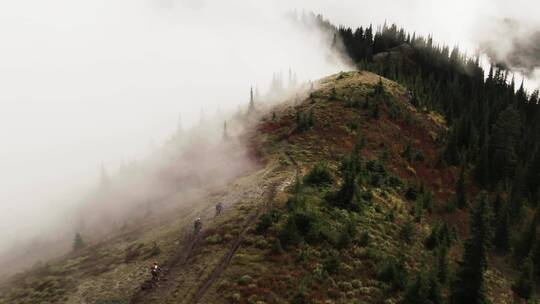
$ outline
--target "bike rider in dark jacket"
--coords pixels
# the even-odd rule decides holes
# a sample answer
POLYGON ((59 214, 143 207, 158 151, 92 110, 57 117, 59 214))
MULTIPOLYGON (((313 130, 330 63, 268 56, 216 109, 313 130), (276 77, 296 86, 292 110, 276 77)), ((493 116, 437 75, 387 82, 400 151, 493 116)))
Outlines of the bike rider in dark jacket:
POLYGON ((215 215, 216 217, 221 215, 221 214, 223 210, 223 205, 220 201, 215 207, 216 211, 215 215))
POLYGON ((159 277, 161 270, 157 262, 154 262, 153 266, 151 268, 152 279, 155 281, 159 281, 159 277))
POLYGON ((202 222, 200 218, 197 218, 194 222, 194 231, 196 235, 202 228, 202 222))

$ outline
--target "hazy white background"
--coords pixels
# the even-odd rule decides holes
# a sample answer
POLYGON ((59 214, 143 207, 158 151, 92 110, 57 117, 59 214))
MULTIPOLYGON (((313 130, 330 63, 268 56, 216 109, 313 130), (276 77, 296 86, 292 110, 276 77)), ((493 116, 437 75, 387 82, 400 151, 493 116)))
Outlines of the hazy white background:
MULTIPOLYGON (((531 0, 512 1, 511 5, 502 0, 452 1, 412 0, 407 1, 313 0, 268 1, 264 0, 96 0, 88 1, 66 0, 18 0, 0 1, 0 251, 12 241, 31 235, 42 227, 63 218, 63 210, 78 202, 71 193, 94 186, 102 162, 113 173, 122 159, 129 161, 144 156, 152 143, 159 144, 176 129, 177 117, 181 112, 185 125, 198 121, 201 108, 210 116, 219 108, 235 110, 238 104, 247 102, 249 85, 259 85, 263 90, 275 71, 295 70, 301 80, 314 79, 346 68, 345 63, 330 58, 324 42, 311 34, 293 28, 281 18, 285 12, 293 10, 321 13, 334 23, 353 26, 394 22, 423 34, 433 33, 436 40, 474 51, 479 41, 493 34, 501 17, 519 18, 530 28, 538 28, 538 4, 531 0)), ((534 88, 538 82, 530 81, 527 86, 534 88)))

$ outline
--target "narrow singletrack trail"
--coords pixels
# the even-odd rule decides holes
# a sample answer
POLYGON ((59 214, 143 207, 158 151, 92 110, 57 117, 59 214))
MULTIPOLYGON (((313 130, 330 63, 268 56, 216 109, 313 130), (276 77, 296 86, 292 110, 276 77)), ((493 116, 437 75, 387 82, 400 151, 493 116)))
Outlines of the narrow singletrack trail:
MULTIPOLYGON (((131 299, 129 303, 132 304, 142 304, 147 303, 148 298, 153 296, 158 289, 166 289, 174 284, 174 280, 169 280, 168 277, 174 274, 171 271, 186 264, 193 251, 196 249, 199 244, 201 237, 201 232, 195 235, 187 233, 185 237, 189 239, 183 248, 175 255, 169 260, 168 260, 164 266, 162 277, 163 280, 156 286, 152 288, 146 289, 140 288, 131 299)), ((148 280, 143 283, 144 284, 148 282, 148 280)))
MULTIPOLYGON (((284 167, 280 165, 270 165, 259 177, 254 177, 252 182, 244 187, 233 191, 223 198, 223 202, 226 208, 233 206, 236 202, 248 200, 256 203, 242 221, 240 232, 231 242, 229 246, 216 263, 208 267, 214 267, 203 277, 194 283, 184 279, 184 275, 194 270, 193 258, 197 257, 204 243, 205 228, 195 236, 189 226, 184 227, 183 232, 184 247, 179 247, 176 253, 164 263, 163 280, 156 286, 146 289, 141 288, 131 297, 130 304, 169 303, 201 303, 208 292, 230 264, 232 259, 239 249, 245 236, 249 230, 254 225, 261 214, 269 208, 270 204, 275 198, 277 193, 281 192, 294 182, 295 178, 300 174, 300 166, 288 152, 281 154, 290 163, 284 167)), ((214 210, 210 205, 203 213, 208 214, 214 210)), ((213 227, 209 224, 208 228, 213 227)))
MULTIPOLYGON (((245 224, 241 232, 234 242, 230 249, 222 258, 218 264, 213 270, 206 280, 201 284, 190 303, 195 304, 199 303, 209 289, 217 280, 229 265, 233 257, 239 248, 244 236, 249 228, 253 225, 260 215, 269 204, 261 204, 253 211, 252 211, 245 224)), ((273 201, 278 191, 283 191, 286 186, 291 182, 291 177, 276 181, 269 185, 265 192, 264 198, 265 202, 269 202, 273 201)), ((294 166, 294 179, 300 174, 300 166, 288 152, 284 152, 285 156, 294 166)))

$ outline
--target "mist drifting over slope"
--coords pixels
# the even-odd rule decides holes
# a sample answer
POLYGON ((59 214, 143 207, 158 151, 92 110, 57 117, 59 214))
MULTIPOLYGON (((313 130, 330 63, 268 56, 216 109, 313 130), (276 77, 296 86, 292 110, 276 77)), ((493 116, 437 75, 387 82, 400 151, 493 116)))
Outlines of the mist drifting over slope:
POLYGON ((188 128, 198 122, 203 111, 208 119, 214 119, 216 111, 226 112, 248 103, 250 86, 258 86, 261 92, 270 81, 273 73, 293 69, 301 80, 312 79, 347 68, 344 64, 330 54, 327 38, 316 30, 310 31, 293 26, 284 11, 270 5, 236 1, 226 2, 120 0, 83 2, 58 0, 45 2, 28 0, 10 4, 0 4, 0 20, 4 25, 0 30, 5 45, 0 52, 0 99, 2 103, 0 135, 4 146, 0 153, 0 178, 4 184, 0 199, 4 211, 0 220, 0 248, 6 248, 10 242, 32 236, 45 227, 62 220, 68 210, 80 202, 78 195, 97 184, 100 164, 115 173, 123 159, 128 162, 145 156, 174 132, 180 114, 184 126, 188 128))
MULTIPOLYGON (((44 228, 64 220, 67 212, 82 202, 81 194, 98 184, 99 170, 101 163, 113 174, 122 163, 144 158, 174 132, 179 114, 186 129, 199 122, 201 110, 210 120, 217 111, 228 113, 247 103, 250 85, 265 91, 275 72, 293 69, 301 80, 314 79, 349 68, 339 55, 330 52, 327 35, 316 29, 308 30, 294 26, 286 16, 295 11, 297 16, 311 11, 322 14, 336 24, 354 26, 395 22, 421 34, 433 34, 437 41, 457 45, 472 53, 497 37, 497 20, 508 18, 519 21, 517 30, 510 31, 504 37, 512 45, 518 35, 537 32, 539 24, 534 15, 540 5, 531 0, 522 0, 508 4, 503 0, 453 1, 367 1, 293 0, 289 1, 145 0, 50 1, 23 0, 0 3, 0 37, 3 43, 0 53, 0 182, 0 203, 4 212, 0 213, 0 249, 35 235, 44 228)), ((538 70, 526 63, 516 69, 530 75, 529 88, 535 88, 539 84, 533 79, 538 70)), ((493 61, 511 61, 512 47, 491 56, 493 61)), ((502 50, 495 44, 490 49, 502 50)))

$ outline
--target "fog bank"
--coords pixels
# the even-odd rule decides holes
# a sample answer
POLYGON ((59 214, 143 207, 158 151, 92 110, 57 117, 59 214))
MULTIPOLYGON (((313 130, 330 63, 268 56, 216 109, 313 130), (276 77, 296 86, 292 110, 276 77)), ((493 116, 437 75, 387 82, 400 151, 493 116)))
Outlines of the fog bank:
POLYGON ((318 30, 298 27, 286 17, 293 10, 298 17, 310 11, 322 14, 333 23, 356 27, 371 24, 394 23, 421 34, 433 34, 435 41, 458 46, 472 54, 478 50, 484 50, 493 62, 501 62, 529 77, 525 84, 530 90, 539 86, 538 37, 540 25, 537 15, 540 4, 532 0, 505 1, 501 0, 453 1, 413 0, 409 1, 307 0, 272 1, 268 0, 105 0, 85 1, 63 0, 20 0, 0 2, 0 143, 0 207, 0 251, 37 235, 49 226, 64 222, 70 212, 84 201, 84 194, 98 186, 101 165, 112 174, 118 172, 122 163, 143 159, 161 146, 176 131, 179 114, 186 129, 196 125, 203 111, 207 119, 222 120, 214 113, 230 113, 248 102, 250 86, 255 86, 262 92, 267 90, 273 74, 293 70, 300 80, 314 79, 349 68, 339 55, 329 52, 328 36, 318 30))

